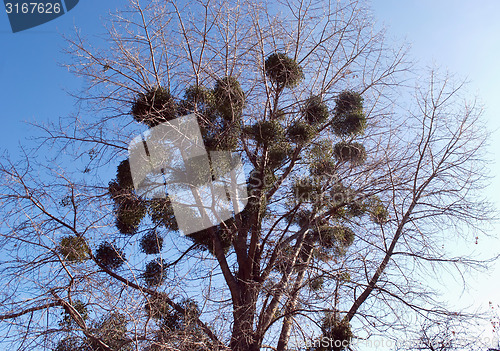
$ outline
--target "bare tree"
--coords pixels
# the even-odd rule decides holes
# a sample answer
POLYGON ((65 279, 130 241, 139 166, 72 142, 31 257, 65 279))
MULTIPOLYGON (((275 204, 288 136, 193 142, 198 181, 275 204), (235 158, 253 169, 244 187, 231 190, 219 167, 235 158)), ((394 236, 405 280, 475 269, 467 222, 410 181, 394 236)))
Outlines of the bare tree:
POLYGON ((427 83, 417 89, 413 108, 406 112, 397 108, 400 96, 405 93, 408 68, 403 51, 386 46, 382 32, 377 32, 362 1, 286 1, 276 4, 248 1, 153 1, 143 5, 133 0, 127 10, 116 13, 109 22, 105 38, 96 49, 78 33, 68 40, 69 69, 88 83, 84 91, 77 95, 81 109, 76 116, 40 127, 47 133, 35 150, 25 152, 20 160, 1 162, 2 180, 2 288, 0 318, 5 341, 18 349, 93 350, 224 350, 243 351, 300 349, 323 350, 342 349, 362 331, 379 332, 404 328, 411 313, 430 320, 457 312, 442 308, 431 289, 420 284, 432 270, 478 268, 484 263, 469 257, 450 257, 443 245, 451 239, 474 240, 492 214, 488 204, 479 194, 484 185, 484 147, 486 134, 480 122, 481 109, 460 97, 461 87, 433 73, 427 83), (144 199, 137 193, 131 178, 127 144, 146 127, 153 127, 188 113, 195 113, 208 151, 230 150, 239 155, 248 173, 248 203, 245 210, 212 228, 181 236, 169 199, 144 199), (328 338, 332 345, 314 344, 320 338, 328 338))
POLYGON ((466 322, 461 321, 451 316, 448 316, 439 321, 427 322, 421 326, 418 338, 406 341, 397 347, 398 350, 423 350, 436 351, 459 350, 487 350, 489 346, 485 339, 481 337, 480 331, 475 330, 474 326, 466 322))

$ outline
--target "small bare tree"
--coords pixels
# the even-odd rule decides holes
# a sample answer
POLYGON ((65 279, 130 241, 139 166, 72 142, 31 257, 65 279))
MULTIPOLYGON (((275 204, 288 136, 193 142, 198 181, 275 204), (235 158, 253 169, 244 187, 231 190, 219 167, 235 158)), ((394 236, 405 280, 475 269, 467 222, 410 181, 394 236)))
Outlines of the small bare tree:
POLYGON ((281 351, 288 349, 341 350, 362 331, 381 332, 405 327, 408 314, 424 315, 431 320, 453 312, 442 308, 422 281, 431 270, 477 268, 482 262, 466 257, 450 257, 443 245, 450 240, 471 240, 482 233, 482 224, 492 213, 479 192, 483 189, 485 132, 480 121, 480 109, 460 97, 461 88, 435 74, 416 91, 414 108, 407 112, 397 108, 408 68, 403 51, 386 46, 382 32, 377 31, 362 1, 284 1, 274 4, 250 1, 152 1, 143 6, 138 0, 132 0, 129 8, 111 17, 105 39, 95 48, 78 34, 68 39, 69 69, 88 83, 84 91, 77 95, 81 104, 79 115, 42 127, 47 133, 34 151, 25 151, 23 159, 1 162, 2 244, 2 282, 0 324, 4 331, 3 341, 18 349, 91 350, 209 350, 257 351, 265 348, 281 351), (140 132, 189 113, 195 114, 207 151, 230 150, 240 157, 248 174, 248 203, 243 211, 213 227, 181 237, 170 199, 144 199, 133 186, 127 145, 140 132), (331 341, 327 346, 316 342, 319 338, 331 341))
POLYGON ((422 350, 437 351, 460 350, 491 350, 485 339, 481 337, 481 332, 472 325, 467 322, 461 321, 451 316, 448 316, 439 321, 425 322, 421 327, 418 338, 400 343, 396 349, 401 350, 422 350))

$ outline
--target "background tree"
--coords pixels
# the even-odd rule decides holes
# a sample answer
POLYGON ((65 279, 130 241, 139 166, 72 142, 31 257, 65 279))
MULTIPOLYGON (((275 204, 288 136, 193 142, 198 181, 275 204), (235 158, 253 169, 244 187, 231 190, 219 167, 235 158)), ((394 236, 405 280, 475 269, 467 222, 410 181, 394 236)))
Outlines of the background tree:
POLYGON ((459 350, 490 350, 491 342, 480 333, 475 326, 447 315, 440 321, 426 322, 421 327, 418 337, 412 340, 404 340, 395 348, 398 350, 423 350, 436 351, 459 350))
POLYGON ((20 349, 51 348, 55 350, 230 350, 292 349, 310 345, 320 337, 347 342, 363 333, 380 332, 406 327, 408 311, 432 319, 453 313, 440 305, 418 279, 441 266, 477 267, 480 262, 464 257, 449 257, 443 244, 457 236, 470 241, 477 237, 491 210, 477 192, 482 189, 485 135, 479 120, 480 110, 460 97, 460 88, 432 73, 427 86, 417 89, 414 108, 397 116, 396 99, 407 91, 401 82, 407 78, 403 50, 394 50, 385 45, 382 31, 377 33, 363 2, 293 1, 271 4, 251 2, 153 1, 144 5, 132 0, 129 9, 113 16, 108 24, 107 40, 96 49, 78 34, 69 40, 70 69, 88 83, 80 95, 81 115, 42 127, 47 133, 38 147, 23 160, 2 163, 2 300, 3 340, 20 349), (244 211, 217 226, 181 237, 169 199, 145 199, 134 191, 127 151, 129 141, 142 131, 188 113, 196 114, 207 150, 231 150, 240 156, 248 173, 248 203, 244 211), (58 153, 42 152, 49 145, 58 153))

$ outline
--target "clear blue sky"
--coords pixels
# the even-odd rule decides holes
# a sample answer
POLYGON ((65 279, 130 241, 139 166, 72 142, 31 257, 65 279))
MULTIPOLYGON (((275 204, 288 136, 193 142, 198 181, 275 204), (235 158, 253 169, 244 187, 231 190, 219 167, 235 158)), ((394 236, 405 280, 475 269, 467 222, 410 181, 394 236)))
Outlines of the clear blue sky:
MULTIPOLYGON (((477 96, 485 109, 485 118, 490 128, 494 133, 490 143, 491 158, 493 162, 491 169, 492 183, 487 195, 500 209, 500 163, 500 100, 499 96, 500 68, 498 59, 500 55, 500 2, 493 0, 479 0, 475 1, 459 0, 371 0, 376 20, 387 28, 388 37, 396 42, 404 40, 411 44, 410 57, 421 67, 437 67, 441 70, 456 74, 457 78, 467 79, 470 83, 468 87, 472 97, 477 96)), ((458 305, 467 306, 472 305, 479 308, 487 308, 489 301, 500 305, 500 262, 495 268, 486 274, 468 280, 472 290, 461 294, 461 280, 454 284, 447 281, 447 286, 442 289, 448 298, 458 305)), ((479 253, 492 256, 500 253, 500 241, 481 237, 478 246, 468 242, 464 246, 473 247, 479 253)), ((500 225, 497 224, 491 234, 500 236, 500 225)))
MULTIPOLYGON (((499 96, 500 68, 498 64, 500 53, 500 22, 498 18, 500 11, 500 0, 371 0, 376 20, 387 27, 388 38, 397 44, 406 41, 412 44, 411 57, 420 67, 433 66, 455 73, 471 82, 470 91, 480 97, 486 109, 485 117, 493 131, 500 128, 500 101, 499 96)), ((108 11, 124 5, 124 0, 82 0, 73 10, 61 17, 35 28, 15 34, 11 32, 6 13, 0 13, 0 100, 2 124, 0 131, 0 152, 6 150, 13 155, 17 154, 18 143, 33 132, 23 121, 37 121, 55 120, 74 111, 74 100, 66 94, 64 90, 74 90, 82 87, 82 81, 71 75, 58 64, 64 60, 61 51, 65 44, 61 34, 71 34, 75 25, 79 27, 85 35, 94 35, 102 32, 101 19, 108 11)), ((489 300, 500 304, 500 266, 488 276, 477 277, 476 291, 467 296, 454 296, 456 300, 471 301, 486 306, 489 300)), ((500 194, 500 164, 494 163, 492 173, 495 177, 489 192, 494 201, 494 194, 500 194)), ((500 245, 496 241, 481 240, 478 249, 492 254, 500 252, 500 245)), ((497 131, 491 141, 492 158, 496 161, 500 154, 500 135, 497 131)))
POLYGON ((67 95, 65 90, 75 91, 82 87, 82 81, 76 78, 59 64, 65 60, 62 50, 65 45, 62 35, 74 33, 74 26, 80 27, 85 35, 97 35, 103 32, 101 19, 113 10, 120 6, 125 5, 126 1, 121 0, 82 0, 76 7, 64 15, 54 20, 34 28, 13 34, 2 4, 0 14, 0 99, 2 126, 0 130, 0 150, 7 150, 12 154, 16 153, 18 142, 30 135, 30 131, 24 121, 34 121, 57 120, 58 117, 74 112, 74 100, 67 95))

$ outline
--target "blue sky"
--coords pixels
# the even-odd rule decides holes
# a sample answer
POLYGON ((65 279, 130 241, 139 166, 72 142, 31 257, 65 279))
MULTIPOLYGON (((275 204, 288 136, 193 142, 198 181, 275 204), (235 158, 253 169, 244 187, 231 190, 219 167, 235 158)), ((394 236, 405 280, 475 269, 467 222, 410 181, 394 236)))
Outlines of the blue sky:
POLYGON ((85 35, 97 35, 103 32, 101 18, 125 2, 116 0, 99 1, 95 0, 82 0, 74 9, 62 16, 52 21, 31 29, 13 34, 5 12, 0 13, 0 75, 2 83, 0 87, 0 103, 3 107, 1 112, 3 124, 0 130, 0 150, 7 150, 12 154, 16 153, 18 142, 31 133, 24 121, 34 121, 55 120, 59 117, 74 112, 74 100, 64 92, 77 90, 83 86, 82 80, 76 78, 59 64, 65 60, 62 51, 65 45, 62 35, 74 33, 74 26, 80 27, 85 35))
MULTIPOLYGON (((490 143, 490 157, 493 162, 491 167, 492 183, 486 195, 500 208, 500 165, 498 161, 500 157, 500 100, 498 96, 499 91, 500 71, 498 60, 500 53, 500 22, 497 17, 500 12, 500 2, 491 0, 468 1, 462 0, 441 0, 437 1, 427 0, 371 0, 376 20, 387 28, 388 37, 396 42, 406 41, 411 44, 410 58, 420 67, 436 67, 441 71, 447 71, 456 75, 456 79, 465 79, 469 82, 468 89, 471 98, 476 96, 485 109, 484 118, 493 134, 490 143)), ((454 283, 447 280, 441 291, 456 305, 470 306, 487 309, 489 301, 500 305, 500 262, 495 267, 486 274, 469 277, 470 290, 462 293, 461 288, 461 281, 454 283)), ((500 241, 481 237, 475 250, 480 254, 493 256, 500 253, 500 241)), ((500 230, 498 223, 492 231, 491 235, 497 235, 500 230)), ((465 243, 464 249, 470 248, 475 243, 465 243)))
POLYGON ((490 141, 490 156, 493 162, 491 169, 492 181, 489 193, 491 199, 500 205, 494 195, 500 194, 500 165, 498 161, 500 154, 500 100, 498 96, 499 91, 500 71, 498 60, 500 53, 500 22, 497 17, 500 12, 500 2, 491 0, 480 0, 475 2, 460 0, 442 0, 438 1, 424 0, 399 1, 395 0, 371 0, 376 20, 387 28, 387 37, 396 42, 406 41, 411 45, 410 58, 420 67, 436 67, 443 72, 448 71, 458 79, 464 79, 469 82, 468 89, 470 98, 477 97, 485 109, 484 116, 493 135, 490 141))
MULTIPOLYGON (((498 59, 500 52, 500 22, 497 17, 500 12, 500 2, 493 0, 468 1, 464 0, 371 0, 375 18, 379 24, 387 26, 388 39, 396 44, 406 41, 412 45, 410 56, 420 67, 437 66, 443 71, 448 71, 470 81, 469 89, 472 95, 477 95, 485 108, 485 117, 492 131, 500 128, 500 102, 499 95, 500 70, 498 59)), ((79 27, 85 35, 95 35, 102 32, 101 19, 107 12, 125 4, 123 0, 82 0, 73 10, 61 17, 35 28, 12 34, 6 13, 0 13, 0 100, 2 124, 0 131, 0 152, 7 151, 14 156, 17 152, 19 143, 33 132, 24 122, 54 120, 75 111, 74 100, 66 94, 65 90, 78 90, 84 83, 58 64, 64 60, 62 50, 65 44, 61 34, 71 34, 75 25, 79 27)), ((452 294, 451 298, 463 304, 473 303, 486 307, 489 300, 500 304, 500 298, 496 292, 500 290, 500 263, 497 269, 490 272, 489 276, 480 276, 473 285, 474 291, 464 295, 452 294)), ((494 196, 500 192, 500 164, 494 162, 491 173, 495 176, 489 191, 492 200, 496 200, 494 196)), ((491 254, 499 253, 500 246, 497 241, 481 239, 478 249, 491 254)), ((490 145, 491 158, 496 162, 500 154, 500 133, 495 132, 490 145)))

